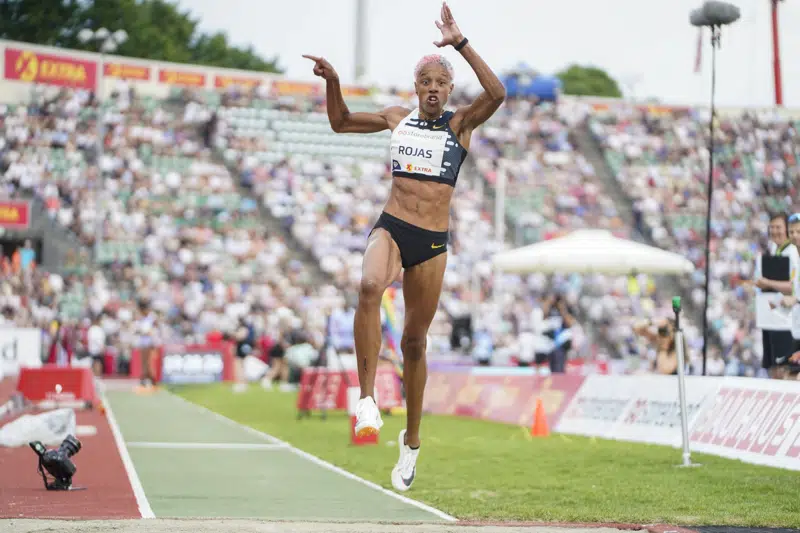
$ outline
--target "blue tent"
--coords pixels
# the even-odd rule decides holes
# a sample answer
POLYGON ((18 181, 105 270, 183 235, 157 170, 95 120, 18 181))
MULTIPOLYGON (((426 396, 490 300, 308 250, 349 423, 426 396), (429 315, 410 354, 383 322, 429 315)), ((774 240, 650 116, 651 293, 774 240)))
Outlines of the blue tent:
POLYGON ((532 81, 528 87, 529 94, 534 95, 545 101, 557 101, 558 93, 562 88, 562 84, 561 80, 554 76, 544 75, 540 75, 532 81))
POLYGON ((516 72, 507 75, 502 79, 508 95, 514 97, 518 96, 523 97, 535 96, 544 101, 556 101, 558 92, 562 87, 562 83, 557 77, 549 75, 521 73, 516 72))

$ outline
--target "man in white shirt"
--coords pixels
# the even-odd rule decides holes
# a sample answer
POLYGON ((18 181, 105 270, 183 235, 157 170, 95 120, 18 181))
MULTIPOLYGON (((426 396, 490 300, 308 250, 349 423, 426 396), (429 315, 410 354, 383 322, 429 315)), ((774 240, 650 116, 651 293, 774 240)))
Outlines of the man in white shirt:
POLYGON ((139 309, 138 315, 135 324, 137 335, 136 347, 139 351, 141 359, 141 366, 142 370, 141 379, 141 383, 143 387, 149 387, 153 384, 156 373, 155 365, 156 363, 157 341, 156 337, 157 331, 157 325, 154 313, 151 311, 149 301, 145 300, 141 300, 138 305, 139 309))
MULTIPOLYGON (((781 281, 768 279, 762 276, 762 255, 757 256, 754 275, 754 281, 759 293, 764 290, 775 291, 777 299, 770 302, 772 306, 781 302, 779 295, 791 296, 793 292, 793 286, 800 268, 800 255, 797 247, 788 238, 789 217, 783 214, 771 216, 769 226, 769 233, 768 254, 777 256, 788 257, 790 262, 790 281, 781 281)), ((776 378, 781 377, 789 358, 793 352, 793 342, 791 330, 791 321, 787 318, 785 326, 778 329, 762 329, 763 354, 762 367, 766 369, 771 377, 776 378)))
POLYGON ((96 376, 102 376, 104 369, 104 360, 106 345, 106 336, 105 332, 101 326, 99 318, 95 318, 87 332, 87 349, 91 358, 93 370, 96 376))
POLYGON ((328 321, 328 332, 329 340, 335 350, 339 353, 350 353, 354 351, 354 336, 353 331, 355 312, 355 307, 349 304, 347 308, 338 307, 333 310, 328 321))

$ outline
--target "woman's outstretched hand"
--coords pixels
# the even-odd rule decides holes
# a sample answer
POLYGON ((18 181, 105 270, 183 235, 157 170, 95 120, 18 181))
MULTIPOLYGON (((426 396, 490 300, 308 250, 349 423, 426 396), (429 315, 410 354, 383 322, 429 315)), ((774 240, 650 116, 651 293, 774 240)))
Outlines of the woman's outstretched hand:
POLYGON ((442 32, 442 40, 433 42, 438 47, 444 47, 449 45, 456 46, 463 40, 463 36, 454 19, 449 7, 444 1, 441 10, 441 21, 435 21, 437 28, 442 32))
POLYGON ((328 61, 323 58, 310 55, 303 55, 302 57, 309 59, 315 62, 313 73, 327 81, 338 79, 338 75, 335 70, 328 61))

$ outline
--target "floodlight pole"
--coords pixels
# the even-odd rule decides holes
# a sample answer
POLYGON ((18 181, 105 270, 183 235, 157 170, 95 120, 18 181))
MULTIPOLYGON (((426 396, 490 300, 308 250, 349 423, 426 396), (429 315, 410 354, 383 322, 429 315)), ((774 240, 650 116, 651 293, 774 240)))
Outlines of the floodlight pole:
POLYGON ((705 248, 705 269, 704 292, 702 369, 702 376, 706 375, 708 341, 709 336, 708 328, 709 289, 710 283, 710 251, 712 206, 714 179, 714 161, 715 141, 714 137, 715 115, 716 111, 715 104, 716 68, 716 51, 720 44, 721 26, 711 26, 712 63, 711 84, 711 107, 709 123, 709 165, 707 184, 707 202, 705 248))
POLYGON ((771 0, 772 45, 773 51, 773 71, 774 81, 775 105, 779 107, 783 106, 781 62, 779 38, 779 27, 778 6, 779 0, 771 0))

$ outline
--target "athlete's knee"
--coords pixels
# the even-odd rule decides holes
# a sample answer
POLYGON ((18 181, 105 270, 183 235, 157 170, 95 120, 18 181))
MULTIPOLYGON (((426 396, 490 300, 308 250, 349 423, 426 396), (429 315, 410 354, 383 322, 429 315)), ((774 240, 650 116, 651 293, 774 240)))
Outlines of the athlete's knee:
POLYGON ((365 276, 361 281, 359 291, 359 301, 369 304, 370 303, 379 303, 382 297, 383 292, 385 288, 377 279, 365 276))
POLYGON ((401 349, 404 357, 412 361, 417 361, 423 359, 426 353, 427 337, 426 333, 408 332, 404 332, 401 341, 401 349))

